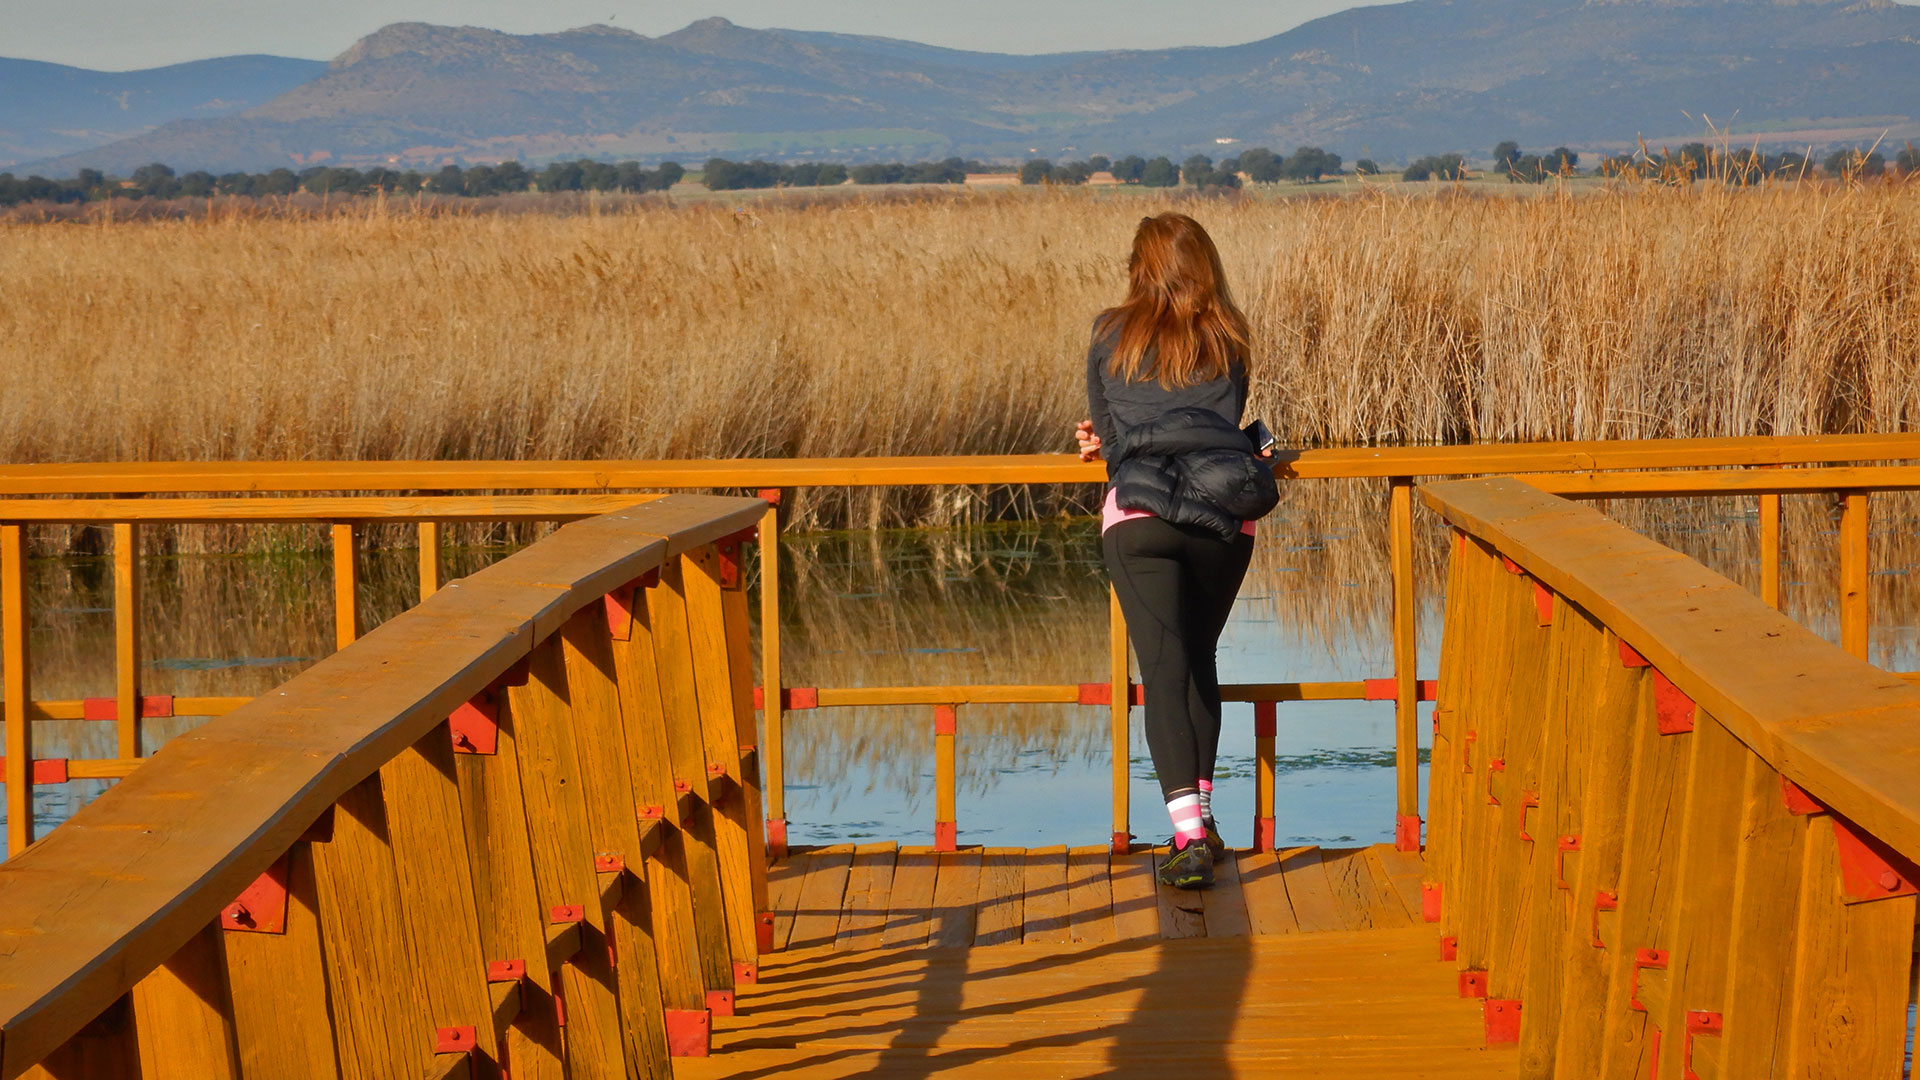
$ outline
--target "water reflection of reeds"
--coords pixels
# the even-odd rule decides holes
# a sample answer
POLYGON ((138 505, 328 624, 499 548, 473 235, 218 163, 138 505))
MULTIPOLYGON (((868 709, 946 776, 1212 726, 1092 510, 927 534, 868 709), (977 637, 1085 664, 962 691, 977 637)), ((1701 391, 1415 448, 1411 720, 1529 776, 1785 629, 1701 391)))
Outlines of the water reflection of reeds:
MULTIPOLYGON (((1075 520, 948 529, 790 535, 782 540, 785 682, 792 687, 1105 682, 1107 599, 1094 522, 1075 520)), ((1298 483, 1263 529, 1234 630, 1242 680, 1326 679, 1388 674, 1389 584, 1384 483, 1355 481, 1298 483)), ((272 688, 332 648, 331 577, 325 556, 292 551, 269 555, 161 555, 142 562, 143 693, 185 696, 250 696, 272 688)), ((786 769, 792 791, 829 816, 853 804, 893 806, 886 819, 931 820, 932 710, 918 706, 824 709, 787 714, 786 769)), ((957 771, 966 814, 993 814, 995 792, 1071 773, 1104 785, 1109 749, 1105 707, 982 704, 961 709, 957 771)), ((110 559, 88 556, 31 560, 34 697, 61 700, 112 694, 113 623, 110 559)), ((1873 660, 1894 670, 1920 667, 1920 595, 1920 494, 1876 496, 1873 538, 1873 660)), ((1757 500, 1615 500, 1606 511, 1752 589, 1758 584, 1757 500)), ((1783 602, 1789 615, 1837 640, 1837 510, 1831 497, 1783 499, 1783 602)), ((385 548, 361 554, 362 602, 370 626, 411 604, 417 590, 413 552, 385 548)), ((1443 523, 1421 508, 1416 515, 1416 564, 1423 610, 1423 675, 1431 676, 1447 536, 1443 523)), ((36 725, 38 756, 113 757, 112 724, 63 721, 36 725)), ((37 815, 57 819, 104 785, 91 781, 36 790, 37 815)), ((457 577, 501 556, 507 548, 460 548, 449 553, 449 574, 457 577)), ((199 720, 181 717, 143 722, 143 753, 199 720)), ((1369 764, 1367 748, 1340 749, 1343 768, 1369 764)), ((1300 768, 1323 768, 1331 760, 1318 752, 1301 757, 1300 768)))

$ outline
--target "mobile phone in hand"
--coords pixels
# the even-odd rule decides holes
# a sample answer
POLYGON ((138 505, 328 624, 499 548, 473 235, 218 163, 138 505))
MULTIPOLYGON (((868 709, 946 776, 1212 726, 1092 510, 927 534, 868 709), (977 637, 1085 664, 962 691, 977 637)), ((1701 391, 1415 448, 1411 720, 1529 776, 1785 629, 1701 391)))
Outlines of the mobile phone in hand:
POLYGON ((1277 441, 1274 435, 1261 420, 1257 419, 1244 428, 1243 432, 1254 446, 1256 452, 1263 452, 1275 446, 1277 441))

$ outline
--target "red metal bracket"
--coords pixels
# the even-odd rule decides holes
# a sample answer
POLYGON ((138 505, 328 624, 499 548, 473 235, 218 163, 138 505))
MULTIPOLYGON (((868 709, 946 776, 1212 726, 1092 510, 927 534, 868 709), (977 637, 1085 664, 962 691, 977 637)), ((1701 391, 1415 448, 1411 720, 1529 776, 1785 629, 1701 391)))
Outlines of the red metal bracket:
MULTIPOLYGON (((813 687, 789 687, 781 689, 780 694, 781 707, 783 711, 797 711, 818 708, 818 689, 813 687)), ((756 686, 753 691, 753 704, 756 709, 765 709, 764 687, 756 686)))
POLYGON ((706 1010, 681 1010, 669 1009, 664 1011, 664 1017, 670 1057, 706 1057, 710 1054, 711 1016, 706 1010))
POLYGON ((1623 639, 1618 639, 1619 654, 1623 667, 1630 668, 1648 667, 1651 663, 1623 639))
POLYGON ((1421 820, 1418 815, 1396 815, 1395 850, 1413 852, 1420 851, 1421 831, 1421 820))
MULTIPOLYGON (((1078 687, 1077 705, 1112 705, 1112 683, 1080 683, 1078 687)), ((1129 704, 1134 705, 1144 705, 1144 687, 1139 684, 1128 682, 1129 704)))
POLYGON ((1875 838, 1835 814, 1832 818, 1842 877, 1842 900, 1848 904, 1916 894, 1915 882, 1920 878, 1913 865, 1875 838))
MULTIPOLYGON (((141 718, 169 718, 174 716, 174 697, 170 695, 148 695, 138 698, 138 713, 141 718)), ((117 698, 87 698, 82 701, 83 715, 82 719, 90 721, 114 721, 118 719, 117 698)))
POLYGON ((1133 835, 1129 832, 1116 831, 1111 834, 1111 843, 1110 850, 1112 854, 1126 854, 1130 851, 1133 835))
POLYGON ((1701 1080, 1692 1067, 1690 1060, 1695 1036, 1707 1036, 1718 1037, 1722 1034, 1724 1025, 1723 1014, 1717 1012, 1691 1011, 1686 1012, 1682 1059, 1682 1080, 1701 1080))
POLYGON ((757 527, 751 527, 717 541, 715 546, 718 557, 718 574, 721 587, 725 589, 739 589, 742 580, 740 550, 742 543, 754 539, 757 535, 757 527))
POLYGON ((954 736, 957 732, 957 711, 954 706, 943 705, 934 707, 934 735, 954 736))
POLYGON ((1582 841, 1580 835, 1564 835, 1559 837, 1556 845, 1555 868, 1555 888, 1570 891, 1570 883, 1566 881, 1564 874, 1564 854, 1570 851, 1577 852, 1582 850, 1582 841))
POLYGON ((550 925, 564 925, 584 922, 584 909, 582 905, 558 905, 550 908, 550 925))
POLYGON ((1480 970, 1466 970, 1459 973, 1458 977, 1459 997, 1464 998, 1485 998, 1487 994, 1487 972, 1480 970))
POLYGON ((614 640, 626 641, 631 639, 633 620, 635 585, 630 584, 615 589, 604 596, 604 606, 610 634, 614 640))
POLYGON ((1440 921, 1442 915, 1444 891, 1444 883, 1422 883, 1422 913, 1423 921, 1431 923, 1440 921))
POLYGON ((1536 610, 1538 625, 1542 627, 1550 627, 1553 619, 1555 596, 1550 590, 1536 579, 1533 583, 1533 593, 1536 610))
POLYGON ((728 774, 728 769, 726 763, 717 761, 708 763, 706 770, 708 777, 712 780, 725 780, 728 774))
POLYGON ((1254 703, 1254 734, 1256 738, 1274 738, 1277 733, 1277 702, 1266 701, 1254 703))
POLYGON ((1612 890, 1598 890, 1593 905, 1591 928, 1591 945, 1596 948, 1604 948, 1605 944, 1599 935, 1599 912, 1604 911, 1613 911, 1618 909, 1618 893, 1612 890))
POLYGON ((435 1033, 434 1054, 457 1053, 471 1053, 475 1048, 477 1043, 475 1027, 471 1026, 437 1028, 435 1033))
POLYGON ((1471 760, 1472 747, 1477 740, 1477 731, 1469 730, 1463 735, 1461 752, 1462 766, 1462 772, 1470 775, 1473 771, 1471 760))
POLYGON ((756 496, 771 505, 778 506, 781 502, 781 489, 775 488, 764 488, 757 491, 756 496))
POLYGON ((1692 699, 1682 691, 1656 668, 1653 673, 1657 725, 1661 735, 1685 733, 1694 731, 1697 709, 1692 699))
POLYGON ((563 1030, 567 1025, 567 1017, 564 1000, 563 989, 557 979, 552 989, 552 998, 554 1006, 556 1025, 563 1030))
POLYGON ((638 807, 637 817, 642 820, 660 820, 664 818, 664 807, 656 804, 646 804, 638 807))
POLYGON ((732 966, 735 985, 751 985, 757 983, 757 965, 749 962, 733 961, 732 966))
POLYGON ((1487 804, 1495 806, 1501 805, 1499 800, 1493 793, 1493 777, 1495 773, 1505 773, 1505 759, 1497 758, 1488 761, 1487 804))
POLYGON ((1445 962, 1454 962, 1457 958, 1457 947, 1458 941, 1456 936, 1447 935, 1439 938, 1440 952, 1440 961, 1445 962))
POLYGON ((1523 567, 1521 567, 1510 558, 1503 554, 1501 557, 1502 567, 1510 574, 1518 575, 1524 573, 1523 567))
MULTIPOLYGON (((1391 677, 1363 679, 1363 691, 1364 699, 1370 701, 1397 701, 1397 680, 1391 677)), ((1437 680, 1415 680, 1416 702, 1428 702, 1437 700, 1437 680)))
POLYGON ((1526 828, 1527 814, 1530 809, 1539 807, 1540 803, 1538 792, 1523 790, 1520 810, 1519 837, 1525 842, 1531 843, 1535 841, 1526 828))
POLYGON ((758 912, 755 919, 756 947, 757 953, 761 955, 769 954, 774 951, 774 931, 775 927, 774 916, 773 912, 758 912))
POLYGON ((1802 788, 1782 775, 1781 780, 1783 801, 1787 810, 1793 815, 1804 815, 1822 812, 1827 808, 1802 788))
POLYGON ((449 729, 454 751, 458 753, 491 755, 497 753, 499 704, 495 693, 491 690, 483 692, 458 708, 449 716, 449 729))
POLYGON ((493 983, 515 982, 525 977, 526 967, 524 959, 509 960, 488 962, 486 970, 486 982, 493 983))
POLYGON ((594 857, 595 869, 597 873, 620 873, 625 871, 626 865, 622 853, 597 853, 594 857))
POLYGON ((284 934, 288 901, 286 857, 282 856, 242 892, 238 898, 223 909, 219 918, 222 929, 231 931, 284 934))
MULTIPOLYGON (((69 759, 34 759, 29 762, 29 785, 44 785, 65 783, 70 781, 69 759)), ((0 755, 0 786, 4 786, 4 771, 7 759, 4 755, 0 755)))
POLYGON ((788 831, 787 822, 783 819, 768 818, 766 822, 768 857, 776 860, 785 858, 788 853, 788 831))
POLYGON ((735 1015, 734 998, 734 993, 730 990, 708 990, 705 994, 705 1002, 707 1006, 707 1010, 712 1016, 729 1017, 735 1015))
POLYGON ((1486 1045, 1517 1043, 1520 1037, 1522 1002, 1517 999, 1488 999, 1483 1002, 1483 1020, 1486 1045))
POLYGON ((934 846, 936 851, 957 851, 957 823, 950 821, 936 821, 934 830, 935 840, 934 846))
POLYGON ((1254 820, 1254 852, 1270 852, 1275 850, 1276 836, 1276 826, 1274 817, 1260 817, 1256 816, 1254 820))
POLYGON ((1638 1000, 1638 987, 1641 970, 1649 968, 1663 970, 1668 967, 1669 954, 1666 950, 1648 949, 1640 949, 1635 952, 1632 968, 1629 1008, 1638 1012, 1647 1012, 1646 1006, 1638 1000))

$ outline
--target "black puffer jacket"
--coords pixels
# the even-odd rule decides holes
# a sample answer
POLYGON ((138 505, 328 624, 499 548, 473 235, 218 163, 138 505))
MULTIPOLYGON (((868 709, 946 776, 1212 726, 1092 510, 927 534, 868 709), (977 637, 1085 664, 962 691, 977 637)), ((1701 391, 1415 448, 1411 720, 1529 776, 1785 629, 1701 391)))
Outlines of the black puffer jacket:
POLYGON ((1206 528, 1229 540, 1239 533, 1244 521, 1265 517, 1279 502, 1278 488, 1271 466, 1257 457, 1254 446, 1240 428, 1210 409, 1186 406, 1167 411, 1151 422, 1115 431, 1116 445, 1104 447, 1119 508, 1149 512, 1166 521, 1206 528))

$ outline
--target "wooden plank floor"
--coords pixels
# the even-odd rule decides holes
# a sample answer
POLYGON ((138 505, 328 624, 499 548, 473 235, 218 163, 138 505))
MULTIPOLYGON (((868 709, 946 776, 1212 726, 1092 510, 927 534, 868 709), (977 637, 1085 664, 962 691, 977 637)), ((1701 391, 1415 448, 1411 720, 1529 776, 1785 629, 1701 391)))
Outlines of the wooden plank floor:
POLYGON ((1113 857, 1103 848, 974 848, 945 853, 887 843, 798 850, 771 869, 769 881, 777 948, 831 948, 838 951, 919 945, 954 947, 1012 944, 1064 944, 1164 938, 1224 937, 1406 927, 1420 922, 1420 858, 1385 845, 1337 851, 1310 847, 1265 854, 1244 853, 1217 865, 1217 887, 1197 894, 1157 886, 1152 877, 1153 860, 1165 857, 1163 849, 1113 857))
POLYGON ((1139 1076, 1324 1076, 1331 1069, 1356 1077, 1506 1077, 1518 1075, 1516 1053, 1486 1048, 1479 1001, 1460 999, 1453 965, 1439 962, 1435 930, 1418 918, 1420 859, 1387 848, 1239 855, 1221 868, 1217 889, 1201 895, 1156 888, 1148 851, 1110 858, 1103 849, 975 849, 954 853, 873 845, 800 851, 774 868, 769 885, 783 951, 763 959, 760 983, 739 988, 736 1016, 716 1019, 713 1057, 675 1060, 677 1080, 725 1077, 1139 1076))

